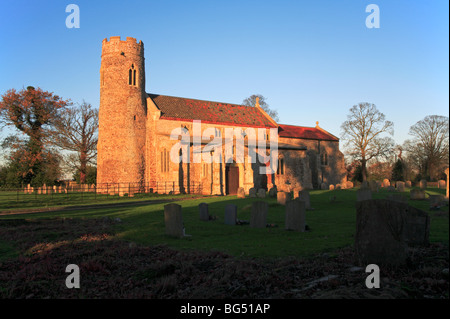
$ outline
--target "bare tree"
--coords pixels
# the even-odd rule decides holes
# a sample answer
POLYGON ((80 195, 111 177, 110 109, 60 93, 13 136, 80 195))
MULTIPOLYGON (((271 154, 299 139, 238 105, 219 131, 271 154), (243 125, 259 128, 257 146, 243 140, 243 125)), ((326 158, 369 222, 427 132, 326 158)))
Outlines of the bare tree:
POLYGON ((73 166, 80 171, 80 183, 85 183, 88 163, 95 163, 97 153, 98 129, 98 110, 92 108, 90 104, 83 102, 81 105, 63 109, 54 125, 55 127, 51 136, 51 141, 54 145, 59 147, 64 150, 75 152, 76 155, 73 154, 65 157, 71 161, 73 166))
POLYGON ((243 100, 242 104, 248 106, 250 106, 255 107, 257 98, 259 98, 259 104, 262 109, 276 122, 279 122, 279 119, 277 111, 270 108, 270 107, 267 103, 265 97, 259 94, 254 94, 249 97, 243 100))
POLYGON ((393 123, 386 120, 384 114, 378 111, 375 105, 370 103, 360 103, 352 107, 346 121, 341 125, 342 135, 342 139, 346 141, 345 145, 348 149, 348 154, 361 163, 362 175, 363 181, 367 181, 367 162, 373 159, 377 159, 381 157, 387 158, 391 153, 394 146, 394 140, 388 136, 382 137, 384 133, 393 135, 393 123))
POLYGON ((428 178, 439 178, 440 173, 439 170, 445 168, 444 166, 448 166, 449 154, 449 118, 445 116, 429 115, 409 128, 409 135, 413 136, 413 140, 407 140, 404 144, 409 156, 414 160, 422 176, 428 178))

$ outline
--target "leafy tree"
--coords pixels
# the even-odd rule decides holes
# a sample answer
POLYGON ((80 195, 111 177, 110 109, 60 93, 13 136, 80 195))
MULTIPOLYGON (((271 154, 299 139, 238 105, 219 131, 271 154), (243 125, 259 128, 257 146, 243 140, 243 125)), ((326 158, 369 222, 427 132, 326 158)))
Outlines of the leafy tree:
POLYGON ((30 86, 18 92, 15 89, 11 89, 1 96, 0 105, 0 119, 2 123, 9 126, 13 126, 19 131, 26 135, 27 140, 21 140, 17 143, 12 142, 11 147, 16 150, 13 153, 13 157, 19 160, 17 168, 21 170, 21 175, 24 183, 29 183, 37 177, 42 181, 45 174, 42 170, 45 165, 45 160, 49 158, 45 153, 45 139, 48 135, 49 129, 57 116, 58 110, 64 106, 68 105, 69 101, 63 100, 58 96, 46 91, 30 86), (23 146, 22 142, 26 143, 23 146))
POLYGON ((257 97, 259 100, 259 104, 262 109, 276 122, 279 122, 278 112, 275 110, 271 109, 269 105, 267 104, 266 99, 265 97, 259 94, 255 94, 243 100, 242 104, 246 106, 252 106, 252 107, 256 106, 257 97))
POLYGON ((55 121, 51 136, 51 143, 56 146, 68 151, 75 152, 76 156, 69 156, 69 165, 73 167, 79 172, 80 178, 79 183, 87 183, 86 177, 89 163, 94 164, 97 153, 98 131, 98 109, 93 109, 90 104, 83 102, 80 106, 66 107, 60 110, 59 114, 55 121))
POLYGON ((360 103, 352 107, 346 121, 341 125, 342 135, 342 139, 347 141, 345 145, 348 149, 348 153, 356 160, 360 161, 361 165, 363 182, 368 179, 367 166, 367 162, 373 159, 377 159, 381 157, 387 158, 390 154, 394 146, 394 142, 392 138, 388 137, 381 137, 384 132, 393 135, 393 123, 385 119, 385 115, 379 111, 374 104, 366 103, 360 103))

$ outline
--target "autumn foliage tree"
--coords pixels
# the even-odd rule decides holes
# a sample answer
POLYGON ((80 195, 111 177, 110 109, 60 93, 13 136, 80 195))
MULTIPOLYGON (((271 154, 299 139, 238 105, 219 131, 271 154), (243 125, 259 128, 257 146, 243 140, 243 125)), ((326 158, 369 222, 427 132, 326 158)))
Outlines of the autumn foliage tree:
POLYGON ((25 135, 26 139, 18 139, 19 143, 11 143, 12 153, 12 157, 20 160, 20 171, 21 177, 24 183, 31 183, 37 176, 41 174, 44 168, 45 161, 48 156, 45 151, 45 142, 50 128, 57 116, 58 110, 67 105, 70 101, 64 100, 50 92, 30 86, 25 89, 18 91, 11 89, 1 96, 0 105, 0 117, 2 124, 14 127, 25 135))

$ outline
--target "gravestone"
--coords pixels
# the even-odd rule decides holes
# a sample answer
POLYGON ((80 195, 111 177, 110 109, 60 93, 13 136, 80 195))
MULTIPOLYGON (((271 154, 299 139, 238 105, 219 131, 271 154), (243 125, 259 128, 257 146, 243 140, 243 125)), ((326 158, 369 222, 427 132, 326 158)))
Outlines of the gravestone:
POLYGON ((206 203, 200 203, 199 206, 199 214, 200 220, 205 221, 209 221, 210 219, 209 211, 208 208, 208 204, 206 203))
POLYGON ((277 198, 277 189, 275 185, 274 187, 272 187, 269 191, 269 197, 275 198, 276 196, 277 198))
POLYGON ((288 230, 303 232, 305 231, 305 227, 306 211, 305 202, 298 200, 293 200, 295 201, 290 201, 286 203, 285 216, 285 229, 288 230))
POLYGON ((389 186, 386 188, 388 192, 395 192, 395 187, 393 186, 389 186))
POLYGON ((249 197, 256 197, 256 188, 253 188, 253 187, 249 189, 249 197))
POLYGON ((420 182, 420 188, 422 189, 426 189, 427 187, 427 181, 424 179, 423 178, 420 182))
POLYGON ((328 189, 328 185, 325 183, 321 183, 321 190, 324 190, 328 189))
POLYGON ((340 184, 336 184, 335 186, 335 190, 340 190, 341 189, 341 185, 340 184))
POLYGON ((406 188, 411 188, 412 186, 412 185, 411 181, 406 181, 405 184, 406 188))
POLYGON ((257 197, 261 198, 265 198, 266 196, 266 190, 262 188, 260 188, 259 190, 258 188, 257 197))
POLYGON ((390 182, 389 179, 384 179, 382 185, 382 187, 386 187, 390 186, 390 182))
POLYGON ((168 204, 164 206, 164 215, 166 235, 177 237, 179 238, 184 237, 184 228, 182 216, 182 208, 180 205, 172 203, 173 204, 168 204))
POLYGON ((357 190, 357 202, 367 200, 372 199, 372 191, 368 188, 361 188, 357 190))
POLYGON ((424 200, 425 198, 425 191, 421 189, 411 189, 410 192, 410 199, 413 200, 424 200))
POLYGON ((402 192, 406 191, 405 190, 405 183, 401 181, 397 181, 396 184, 397 191, 402 192))
POLYGON ((41 187, 39 187, 37 191, 37 194, 41 194, 42 192, 41 187))
POLYGON ((357 203, 356 231, 355 240, 355 249, 356 255, 359 261, 364 264, 374 264, 381 265, 385 264, 394 265, 402 265, 406 262, 408 250, 408 245, 424 244, 428 244, 429 228, 429 218, 427 213, 401 202, 378 199, 363 201, 357 203))
POLYGON ((252 203, 251 217, 250 222, 250 227, 255 228, 265 228, 267 224, 267 222, 268 204, 266 202, 262 201, 257 201, 252 203))
POLYGON ((311 209, 310 200, 310 195, 308 190, 301 190, 303 191, 299 192, 299 195, 297 199, 301 201, 305 202, 305 208, 307 209, 311 209))
POLYGON ((239 187, 237 191, 237 197, 240 198, 245 198, 245 189, 243 187, 239 187))
POLYGON ((369 182, 367 181, 363 181, 361 184, 360 188, 369 188, 369 182))
POLYGON ((334 190, 335 189, 334 185, 330 184, 332 185, 329 185, 329 190, 334 190))
POLYGON ((289 194, 285 192, 280 191, 278 192, 277 193, 277 202, 282 205, 285 205, 287 201, 290 201, 289 194))
POLYGON ((369 189, 373 192, 378 192, 379 186, 378 182, 376 181, 370 181, 369 184, 369 189))
POLYGON ((444 196, 442 195, 429 195, 428 199, 430 204, 430 208, 437 208, 443 206, 444 206, 444 196))
POLYGON ((346 184, 346 188, 349 189, 353 188, 354 186, 353 182, 349 181, 347 181, 346 184))
POLYGON ((439 180, 438 183, 438 188, 441 189, 445 189, 446 187, 446 182, 443 180, 439 180))
POLYGON ((227 225, 236 225, 237 215, 237 206, 233 204, 227 204, 225 208, 224 223, 227 225))

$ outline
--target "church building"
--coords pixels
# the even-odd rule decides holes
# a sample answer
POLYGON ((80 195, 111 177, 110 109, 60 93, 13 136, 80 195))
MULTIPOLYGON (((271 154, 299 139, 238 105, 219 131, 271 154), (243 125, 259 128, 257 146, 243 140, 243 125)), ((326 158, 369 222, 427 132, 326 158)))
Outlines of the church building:
POLYGON ((313 127, 278 124, 257 104, 253 107, 221 102, 207 101, 145 92, 144 44, 128 36, 125 41, 117 37, 103 40, 100 73, 100 99, 97 168, 97 191, 114 189, 116 185, 128 187, 130 193, 151 191, 161 193, 197 193, 217 195, 236 194, 238 189, 242 187, 248 195, 251 188, 268 190, 273 187, 286 192, 297 188, 316 189, 330 185, 346 183, 346 173, 343 154, 339 151, 339 139, 320 127, 318 123, 313 127), (272 161, 261 160, 265 158, 272 161))

